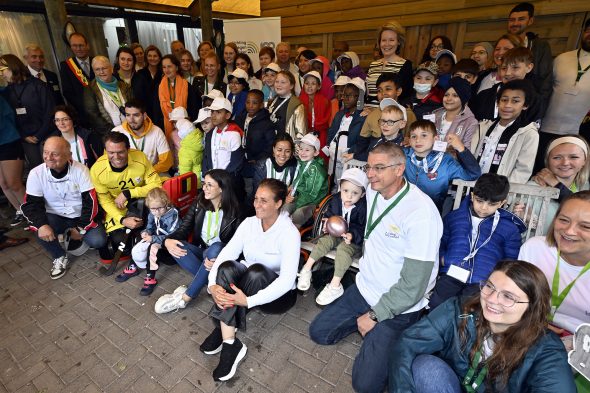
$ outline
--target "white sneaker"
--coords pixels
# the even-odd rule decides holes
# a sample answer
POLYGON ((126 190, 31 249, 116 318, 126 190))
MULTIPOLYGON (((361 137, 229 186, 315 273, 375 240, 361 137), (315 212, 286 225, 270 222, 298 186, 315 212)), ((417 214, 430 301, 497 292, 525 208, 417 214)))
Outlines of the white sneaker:
POLYGON ((297 289, 302 291, 306 291, 310 288, 311 284, 312 273, 311 270, 309 270, 302 268, 298 275, 297 289))
POLYGON ((68 260, 67 255, 65 255, 54 260, 50 275, 51 279, 58 279, 65 275, 67 268, 68 264, 68 260))
POLYGON ((154 310, 157 314, 162 314, 170 312, 185 308, 187 304, 183 299, 184 292, 176 292, 176 291, 172 294, 164 295, 158 299, 159 300, 155 303, 154 310))
POLYGON ((173 291, 173 294, 179 293, 184 294, 187 290, 187 286, 183 285, 182 285, 178 287, 173 291))
POLYGON ((332 288, 330 284, 327 284, 324 288, 320 293, 316 299, 316 304, 323 306, 327 305, 331 303, 343 295, 344 291, 343 287, 341 284, 336 288, 332 288))

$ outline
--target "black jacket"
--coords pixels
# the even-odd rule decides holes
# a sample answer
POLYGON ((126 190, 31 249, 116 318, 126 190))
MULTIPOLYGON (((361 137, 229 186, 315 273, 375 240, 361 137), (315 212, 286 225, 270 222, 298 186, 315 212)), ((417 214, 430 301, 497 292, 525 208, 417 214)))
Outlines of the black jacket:
MULTIPOLYGON (((205 93, 205 84, 207 79, 206 76, 196 78, 193 82, 194 86, 198 89, 198 94, 202 99, 202 97, 205 93)), ((225 97, 227 88, 226 82, 225 84, 220 76, 218 76, 213 88, 220 91, 225 97)))
POLYGON ((47 69, 43 69, 42 71, 52 92, 54 97, 54 101, 56 105, 64 105, 64 99, 62 95, 57 74, 47 69))
MULTIPOLYGON (((196 199, 184 217, 182 222, 177 230, 167 237, 168 239, 183 240, 187 241, 192 234, 192 244, 196 245, 203 248, 208 247, 201 237, 201 233, 206 210, 199 206, 196 199)), ((221 242, 226 244, 230 241, 241 222, 240 218, 236 216, 230 216, 224 212, 221 222, 219 234, 221 242)))
MULTIPOLYGON (((364 196, 355 204, 355 208, 350 212, 350 222, 348 232, 352 234, 352 243, 362 247, 367 216, 367 206, 366 197, 364 196)), ((335 193, 329 201, 328 208, 323 218, 329 218, 333 216, 343 216, 342 207, 342 199, 340 193, 335 193)))
POLYGON ((53 122, 53 117, 55 105, 53 95, 48 84, 37 78, 31 77, 22 82, 10 84, 7 89, 6 98, 16 113, 16 124, 22 138, 33 136, 37 137, 40 141, 44 141, 54 129, 53 122))
MULTIPOLYGON (((85 127, 89 126, 86 121, 87 118, 83 99, 84 87, 66 63, 66 61, 62 61, 60 64, 60 76, 62 84, 62 93, 68 104, 72 105, 76 110, 80 119, 85 127)), ((89 82, 95 78, 94 72, 90 66, 90 75, 85 75, 89 82)), ((81 68, 76 58, 73 57, 75 63, 81 68)), ((93 58, 89 57, 89 63, 91 64, 93 58)))
POLYGON ((161 109, 158 92, 159 85, 162 79, 163 74, 160 66, 152 79, 152 76, 147 66, 135 73, 132 79, 132 84, 133 97, 142 101, 146 107, 146 112, 154 124, 155 124, 164 131, 164 118, 161 109))
POLYGON ((534 67, 532 73, 537 77, 533 80, 537 91, 541 96, 541 100, 545 108, 548 106, 550 97, 553 90, 553 59, 550 46, 547 40, 542 39, 536 34, 532 32, 527 32, 526 34, 528 41, 527 48, 532 50, 534 67))
MULTIPOLYGON (((255 194, 259 184, 263 179, 267 178, 267 172, 266 165, 267 159, 262 159, 257 161, 254 167, 253 182, 253 195, 255 194)), ((297 161, 293 156, 286 162, 284 166, 280 167, 276 164, 273 156, 269 157, 276 171, 280 173, 286 170, 288 174, 288 178, 291 180, 287 183, 287 187, 293 182, 295 173, 297 166, 297 161)))
POLYGON ((270 115, 267 109, 263 107, 252 119, 248 126, 248 131, 246 132, 244 127, 247 115, 246 111, 236 117, 235 122, 246 133, 245 151, 247 161, 259 160, 272 156, 272 146, 275 136, 275 125, 270 119, 270 115))

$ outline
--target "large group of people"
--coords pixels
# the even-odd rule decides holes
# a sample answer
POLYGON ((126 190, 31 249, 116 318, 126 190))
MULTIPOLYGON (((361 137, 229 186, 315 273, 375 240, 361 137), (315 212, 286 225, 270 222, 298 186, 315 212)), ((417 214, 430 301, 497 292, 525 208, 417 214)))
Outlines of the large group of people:
MULTIPOLYGON (((188 52, 181 41, 173 41, 167 55, 154 45, 119 48, 113 65, 106 56, 90 56, 90 44, 81 32, 68 37, 73 56, 60 63, 60 79, 44 67, 44 51, 37 45, 26 45, 23 60, 12 54, 0 55, 0 74, 6 86, 0 89, 0 186, 16 212, 13 224, 27 223, 53 261, 49 276, 56 280, 66 275, 72 257, 97 248, 102 263, 111 263, 118 248, 127 262, 115 281, 123 283, 145 272, 139 295, 150 296, 165 273, 155 276, 162 265, 178 265, 191 274, 191 281, 155 301, 156 314, 185 309, 198 296, 212 296, 213 330, 200 346, 202 353, 221 356, 212 378, 222 382, 232 378, 248 349, 238 336, 247 326, 247 313, 254 307, 266 313, 284 313, 296 304, 298 291, 321 288, 315 302, 324 307, 309 325, 310 340, 322 345, 331 345, 358 331, 364 339, 352 368, 353 389, 360 392, 389 392, 589 391, 588 381, 568 367, 566 350, 572 350, 572 335, 580 324, 590 322, 587 295, 590 291, 590 172, 589 145, 578 130, 590 107, 590 20, 584 22, 579 49, 553 57, 547 41, 530 31, 534 23, 534 6, 521 2, 509 12, 507 32, 494 43, 477 42, 469 58, 458 59, 447 36, 433 36, 418 66, 401 56, 406 42, 405 27, 393 20, 379 29, 375 59, 366 70, 346 42, 336 42, 331 60, 301 46, 293 63, 288 42, 260 49, 260 70, 254 70, 251 58, 230 41, 218 52, 211 42, 201 42, 197 53, 188 52), (183 217, 161 184, 185 172, 197 175, 199 194, 183 217), (519 200, 505 209, 512 184, 559 188, 559 197, 541 212, 519 200), (300 265, 301 230, 314 221, 324 224, 311 254, 300 265), (457 210, 450 211, 454 179, 476 182, 457 210), (313 272, 317 262, 335 248, 334 271, 324 283, 313 272), (359 267, 354 283, 348 285, 344 278, 356 258, 359 267), (523 241, 523 234, 542 221, 541 235, 523 241), (315 214, 321 204, 328 204, 324 217, 315 214), (25 188, 21 179, 26 166, 29 170, 25 188)), ((1 249, 23 243, 0 234, 1 249)))

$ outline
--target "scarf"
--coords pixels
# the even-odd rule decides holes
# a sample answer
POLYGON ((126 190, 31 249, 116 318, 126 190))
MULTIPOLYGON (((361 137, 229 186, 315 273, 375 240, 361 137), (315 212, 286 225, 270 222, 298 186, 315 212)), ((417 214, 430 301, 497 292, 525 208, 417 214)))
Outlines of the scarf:
POLYGON ((96 78, 96 80, 99 86, 104 89, 112 93, 117 93, 118 89, 118 81, 114 76, 112 82, 105 82, 100 79, 101 78, 96 78))
MULTIPOLYGON (((168 78, 164 76, 161 81, 158 90, 160 105, 164 118, 165 133, 168 139, 174 128, 169 119, 169 115, 173 108, 172 107, 170 91, 168 87, 168 78)), ((188 92, 188 82, 180 76, 176 75, 174 88, 175 94, 174 107, 182 107, 187 108, 188 92)))

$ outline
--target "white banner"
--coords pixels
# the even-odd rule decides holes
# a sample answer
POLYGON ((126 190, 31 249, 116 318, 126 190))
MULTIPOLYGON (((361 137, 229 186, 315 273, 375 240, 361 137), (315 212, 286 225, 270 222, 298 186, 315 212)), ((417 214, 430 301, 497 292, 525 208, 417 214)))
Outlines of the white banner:
POLYGON ((239 52, 248 54, 253 64, 253 70, 256 72, 259 68, 259 52, 262 47, 269 46, 276 50, 276 46, 281 40, 281 17, 268 17, 266 18, 260 18, 224 20, 225 42, 233 42, 239 47, 239 52))

